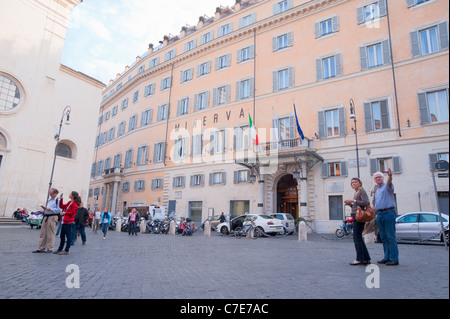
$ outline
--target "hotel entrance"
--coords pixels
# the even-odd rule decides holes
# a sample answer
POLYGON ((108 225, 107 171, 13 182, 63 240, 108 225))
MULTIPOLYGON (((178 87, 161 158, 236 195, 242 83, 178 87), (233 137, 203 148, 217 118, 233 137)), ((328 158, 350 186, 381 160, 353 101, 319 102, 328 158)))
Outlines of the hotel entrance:
POLYGON ((298 192, 298 184, 291 174, 283 176, 280 180, 277 185, 277 213, 282 213, 291 214, 295 219, 299 217, 298 192))

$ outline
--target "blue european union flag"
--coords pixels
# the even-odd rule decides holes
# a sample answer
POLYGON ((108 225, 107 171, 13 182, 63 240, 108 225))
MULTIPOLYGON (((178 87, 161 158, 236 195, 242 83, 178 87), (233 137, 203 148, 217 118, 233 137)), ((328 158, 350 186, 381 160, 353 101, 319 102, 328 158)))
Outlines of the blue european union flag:
POLYGON ((294 104, 294 109, 296 120, 297 128, 298 132, 302 139, 303 141, 305 138, 304 134, 300 126, 296 110, 295 102, 294 104))

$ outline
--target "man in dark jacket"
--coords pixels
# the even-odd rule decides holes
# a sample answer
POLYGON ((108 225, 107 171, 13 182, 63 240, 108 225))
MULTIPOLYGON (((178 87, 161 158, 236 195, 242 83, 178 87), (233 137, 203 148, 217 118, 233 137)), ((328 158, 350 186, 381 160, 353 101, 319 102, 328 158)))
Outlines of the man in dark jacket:
MULTIPOLYGON (((83 203, 79 204, 77 213, 75 217, 75 224, 77 229, 81 236, 82 240, 82 245, 85 245, 86 241, 86 237, 85 228, 88 222, 89 218, 89 214, 88 209, 84 208, 83 203)), ((76 232, 74 232, 74 242, 76 239, 76 232)))

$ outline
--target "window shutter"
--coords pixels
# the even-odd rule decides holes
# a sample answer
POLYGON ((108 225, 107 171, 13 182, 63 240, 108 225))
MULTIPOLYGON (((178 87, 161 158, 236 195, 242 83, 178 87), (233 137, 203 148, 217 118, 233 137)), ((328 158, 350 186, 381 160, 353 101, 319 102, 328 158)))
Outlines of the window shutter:
POLYGON ((387 9, 386 0, 379 0, 378 4, 379 8, 379 11, 380 17, 386 16, 387 14, 387 9))
POLYGON ((360 59, 361 71, 366 70, 368 68, 367 49, 364 45, 363 47, 360 47, 360 59))
POLYGON ((342 56, 341 54, 337 54, 336 53, 335 58, 336 76, 342 76, 343 72, 342 61, 342 56))
POLYGON ((321 81, 323 78, 322 63, 322 59, 316 59, 316 73, 317 81, 321 81))
POLYGON ((430 171, 435 171, 435 165, 438 160, 438 154, 434 153, 435 154, 429 154, 429 159, 430 171))
POLYGON ((287 43, 288 46, 293 46, 293 32, 291 31, 292 32, 288 32, 287 37, 288 38, 287 43))
POLYGON ((273 15, 276 15, 280 13, 279 7, 279 3, 275 3, 273 6, 273 15))
POLYGON ((391 59, 390 44, 389 40, 386 40, 381 43, 382 47, 383 59, 383 64, 389 64, 391 63, 391 59))
POLYGON ((213 106, 219 105, 218 104, 218 100, 217 102, 218 94, 218 90, 219 89, 215 88, 213 90, 213 106))
POLYGON ((378 161, 377 159, 370 159, 370 174, 373 175, 379 170, 379 166, 378 161))
POLYGON ((332 19, 332 31, 334 32, 338 32, 339 30, 339 18, 338 16, 334 16, 332 19))
POLYGON ((274 52, 278 50, 278 45, 277 36, 276 36, 272 38, 272 51, 274 52))
POLYGON ((315 33, 315 37, 316 39, 320 37, 321 36, 320 31, 320 22, 316 22, 314 27, 315 33))
POLYGON ((340 163, 340 167, 341 169, 340 176, 347 177, 348 175, 348 171, 347 162, 345 161, 341 162, 340 163))
POLYGON ((320 111, 318 114, 318 122, 319 136, 320 140, 321 138, 325 138, 327 137, 325 123, 325 111, 320 111))
POLYGON ((365 124, 366 132, 372 132, 373 130, 372 111, 371 107, 371 103, 364 103, 365 124))
POLYGON ((415 5, 416 5, 417 0, 406 0, 407 4, 408 9, 409 8, 415 5))
POLYGON ((421 55, 421 50, 419 40, 419 35, 418 31, 415 31, 410 33, 411 47, 412 57, 416 57, 421 55))
POLYGON ((357 10, 357 21, 358 25, 361 24, 363 24, 365 22, 364 13, 364 8, 362 7, 358 7, 357 10))
POLYGON ((215 59, 215 70, 219 70, 219 63, 220 59, 221 58, 217 57, 215 59))
POLYGON ((228 54, 227 55, 227 67, 231 66, 231 53, 230 53, 228 54))
POLYGON ((296 137, 296 131, 295 116, 293 115, 289 117, 289 124, 290 122, 289 133, 290 139, 295 139, 296 137))
POLYGON ((339 135, 341 136, 345 136, 346 134, 346 124, 345 111, 345 107, 344 109, 343 107, 338 109, 339 113, 339 135))
POLYGON ((255 57, 255 45, 251 45, 250 48, 250 55, 249 53, 250 59, 256 58, 255 57))
POLYGON ((239 182, 239 171, 234 171, 234 184, 238 184, 239 182))
POLYGON ((198 111, 199 109, 199 94, 195 94, 194 97, 194 112, 198 111))
POLYGON ((213 132, 210 136, 210 153, 211 155, 215 154, 215 136, 213 132))
POLYGON ((327 163, 323 163, 322 166, 322 178, 328 178, 329 176, 329 168, 328 170, 329 164, 327 163))
POLYGON ((241 98, 241 83, 242 82, 238 81, 236 83, 236 100, 240 100, 241 98))
POLYGON ((237 61, 235 62, 240 63, 242 60, 242 50, 244 49, 238 49, 237 52, 236 57, 237 61))
POLYGON ((273 90, 274 92, 278 91, 278 71, 274 71, 273 74, 273 90))
POLYGON ((390 129, 389 113, 388 108, 388 102, 387 100, 384 100, 380 101, 380 107, 382 123, 382 129, 390 129))
POLYGON ((393 170, 392 168, 392 173, 399 174, 403 173, 402 172, 400 157, 393 157, 392 160, 393 170))
POLYGON ((227 84, 229 85, 226 85, 226 101, 224 102, 228 103, 230 102, 231 92, 231 85, 227 84))
POLYGON ((447 22, 443 22, 438 25, 439 36, 439 40, 440 50, 444 50, 449 48, 449 44, 448 29, 447 22))
POLYGON ((420 117, 421 125, 429 124, 430 122, 429 108, 428 107, 427 94, 425 93, 419 93, 418 96, 418 101, 420 117))
POLYGON ((291 67, 288 69, 289 77, 289 88, 294 87, 294 69, 295 68, 291 67))
POLYGON ((226 185, 227 173, 225 172, 223 173, 222 174, 222 184, 225 185, 226 185))
POLYGON ((181 100, 178 100, 177 103, 177 116, 180 116, 181 114, 181 100))

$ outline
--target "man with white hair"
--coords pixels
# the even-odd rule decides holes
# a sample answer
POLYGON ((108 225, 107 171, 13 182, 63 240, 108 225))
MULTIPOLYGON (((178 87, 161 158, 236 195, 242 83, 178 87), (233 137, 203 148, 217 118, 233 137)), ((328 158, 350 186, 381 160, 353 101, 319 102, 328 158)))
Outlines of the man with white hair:
POLYGON ((382 172, 376 172, 373 176, 374 180, 377 185, 374 198, 374 208, 377 214, 377 222, 381 239, 383 244, 384 254, 384 258, 377 263, 393 266, 399 265, 399 253, 396 235, 396 205, 394 195, 394 186, 392 183, 392 172, 390 168, 385 172, 389 175, 385 184, 384 180, 384 176, 382 172))

